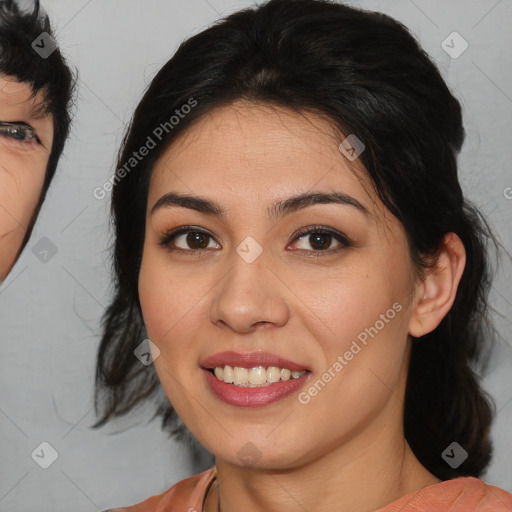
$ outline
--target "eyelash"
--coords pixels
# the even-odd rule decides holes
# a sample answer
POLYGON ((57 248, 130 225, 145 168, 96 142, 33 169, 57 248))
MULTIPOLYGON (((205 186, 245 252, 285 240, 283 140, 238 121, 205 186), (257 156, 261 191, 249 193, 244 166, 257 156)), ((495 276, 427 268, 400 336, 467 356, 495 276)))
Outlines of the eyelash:
POLYGON ((26 123, 22 122, 0 122, 0 136, 10 139, 15 143, 24 144, 32 144, 34 140, 36 144, 42 143, 36 133, 34 128, 26 123), (28 137, 28 140, 24 140, 15 136, 21 132, 26 137, 28 137))
MULTIPOLYGON (((323 226, 314 225, 303 228, 294 234, 293 242, 309 235, 318 234, 331 236, 342 245, 334 249, 322 250, 313 250, 298 249, 298 251, 313 253, 308 256, 316 258, 334 254, 346 248, 353 247, 353 242, 345 235, 339 232, 323 226)), ((171 243, 179 236, 184 234, 199 233, 207 236, 214 240, 213 236, 205 230, 201 228, 193 226, 183 226, 162 234, 159 245, 174 253, 185 253, 200 256, 209 249, 189 249, 175 248, 171 247, 171 243)))

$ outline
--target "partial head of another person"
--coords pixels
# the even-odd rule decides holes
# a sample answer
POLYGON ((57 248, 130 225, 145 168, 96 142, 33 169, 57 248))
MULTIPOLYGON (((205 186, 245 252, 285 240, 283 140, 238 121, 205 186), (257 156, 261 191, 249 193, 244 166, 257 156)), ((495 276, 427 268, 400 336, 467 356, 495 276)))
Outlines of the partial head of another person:
POLYGON ((41 45, 54 43, 49 18, 42 12, 38 1, 34 2, 33 9, 29 12, 21 10, 14 1, 2 1, 0 5, 0 281, 5 279, 23 249, 27 243, 53 177, 70 130, 72 94, 74 83, 73 76, 59 49, 55 47, 49 55, 38 53, 34 47, 42 39, 41 45))

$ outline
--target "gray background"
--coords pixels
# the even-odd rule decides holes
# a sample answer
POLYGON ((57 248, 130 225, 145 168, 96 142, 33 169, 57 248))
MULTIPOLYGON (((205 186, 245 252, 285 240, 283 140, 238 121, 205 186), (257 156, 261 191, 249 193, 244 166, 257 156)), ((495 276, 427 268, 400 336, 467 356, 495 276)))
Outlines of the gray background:
MULTIPOLYGON (((61 50, 79 70, 79 91, 73 132, 31 241, 0 293, 1 384, 0 391, 0 511, 47 512, 85 512, 136 503, 196 471, 186 447, 167 439, 156 422, 147 425, 148 410, 100 430, 93 430, 92 390, 100 317, 109 299, 108 220, 109 199, 95 200, 92 189, 103 184, 114 170, 114 159, 124 128, 145 86, 185 37, 197 32, 222 15, 251 4, 247 1, 209 0, 170 1, 166 0, 42 0, 54 23, 61 50), (58 459, 46 470, 39 468, 30 454, 44 440, 58 451, 58 459), (44 264, 31 249, 45 236, 55 245, 57 253, 44 264)), ((463 104, 467 138, 460 160, 461 177, 465 192, 487 216, 506 249, 511 252, 512 191, 505 197, 512 186, 510 124, 512 105, 511 31, 512 1, 368 0, 352 3, 391 14, 408 25, 439 65, 446 79, 463 104), (470 45, 459 58, 451 58, 440 45, 451 32, 458 31, 470 45)), ((512 492, 512 423, 511 262, 504 257, 492 294, 498 328, 506 342, 498 346, 484 378, 485 387, 494 398, 499 412, 492 431, 496 453, 485 480, 512 492)))

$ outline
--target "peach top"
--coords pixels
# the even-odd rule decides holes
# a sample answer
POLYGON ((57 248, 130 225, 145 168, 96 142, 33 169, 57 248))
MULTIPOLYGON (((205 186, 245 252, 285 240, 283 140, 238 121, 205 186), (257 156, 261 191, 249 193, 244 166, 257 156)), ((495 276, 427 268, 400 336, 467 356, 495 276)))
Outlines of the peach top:
MULTIPOLYGON (((500 488, 487 484, 478 478, 470 477, 460 477, 426 487, 403 497, 374 512, 512 512, 512 494, 500 488)), ((201 512, 203 503, 208 489, 215 479, 216 471, 215 467, 204 472, 185 479, 177 483, 162 494, 155 495, 136 505, 124 508, 111 509, 103 512, 201 512)))

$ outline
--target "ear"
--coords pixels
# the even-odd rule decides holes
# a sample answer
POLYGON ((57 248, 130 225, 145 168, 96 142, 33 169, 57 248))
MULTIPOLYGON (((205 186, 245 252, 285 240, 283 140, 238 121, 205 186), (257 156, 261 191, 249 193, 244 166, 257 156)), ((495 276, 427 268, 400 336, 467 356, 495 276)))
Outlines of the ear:
POLYGON ((416 337, 420 337, 434 330, 439 324, 452 307, 460 280, 463 273, 466 261, 466 255, 463 243, 455 233, 449 233, 445 235, 436 266, 430 269, 423 280, 417 284, 414 303, 414 308, 409 325, 409 335, 416 337))

